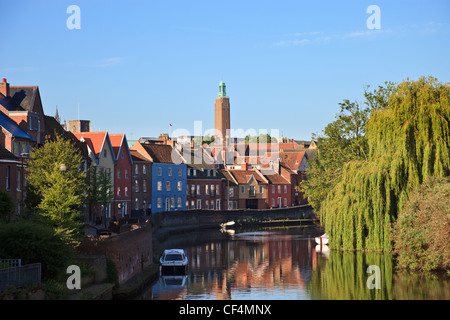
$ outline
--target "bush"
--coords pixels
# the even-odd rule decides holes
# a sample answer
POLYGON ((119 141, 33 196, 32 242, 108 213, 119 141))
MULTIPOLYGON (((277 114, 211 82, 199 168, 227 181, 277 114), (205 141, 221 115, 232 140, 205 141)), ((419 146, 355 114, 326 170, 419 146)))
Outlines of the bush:
POLYGON ((409 200, 405 205, 402 211, 394 225, 394 251, 397 255, 398 267, 408 269, 420 271, 449 270, 450 266, 450 248, 449 244, 450 238, 450 177, 446 178, 430 178, 412 192, 409 200))
POLYGON ((22 259, 22 264, 41 263, 42 267, 42 279, 50 279, 65 272, 70 260, 73 259, 74 253, 73 249, 65 243, 63 239, 56 234, 54 230, 46 226, 28 221, 22 221, 13 223, 0 224, 0 258, 22 259))

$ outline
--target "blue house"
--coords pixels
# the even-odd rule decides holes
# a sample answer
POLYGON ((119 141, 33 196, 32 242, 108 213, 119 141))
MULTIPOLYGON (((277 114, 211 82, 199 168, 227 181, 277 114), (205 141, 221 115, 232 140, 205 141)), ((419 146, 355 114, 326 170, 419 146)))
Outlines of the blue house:
POLYGON ((187 180, 186 165, 180 162, 178 152, 169 145, 148 143, 137 143, 131 148, 140 152, 152 162, 151 171, 151 213, 170 211, 185 210, 187 197, 187 180))

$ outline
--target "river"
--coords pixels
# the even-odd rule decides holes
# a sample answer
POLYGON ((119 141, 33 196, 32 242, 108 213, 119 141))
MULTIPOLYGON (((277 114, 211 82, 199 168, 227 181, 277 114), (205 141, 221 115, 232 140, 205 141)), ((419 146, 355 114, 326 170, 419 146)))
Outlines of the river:
POLYGON ((391 300, 395 299, 422 300, 450 300, 450 276, 423 275, 396 271, 393 256, 389 254, 331 251, 325 246, 317 246, 314 237, 320 232, 312 226, 304 227, 274 228, 259 230, 229 230, 225 232, 217 230, 204 230, 171 237, 164 244, 164 248, 182 248, 186 250, 189 260, 189 267, 186 275, 161 275, 157 281, 149 286, 138 298, 146 300, 172 300, 176 299, 191 300, 278 300, 307 300, 336 299, 391 300))

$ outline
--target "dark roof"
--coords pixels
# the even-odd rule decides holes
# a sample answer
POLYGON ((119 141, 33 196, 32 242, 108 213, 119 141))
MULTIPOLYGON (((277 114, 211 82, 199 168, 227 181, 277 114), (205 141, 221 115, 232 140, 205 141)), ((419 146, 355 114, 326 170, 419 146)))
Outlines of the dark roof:
POLYGON ((151 162, 146 158, 140 153, 136 150, 131 149, 130 152, 133 162, 136 161, 142 161, 151 162))
POLYGON ((4 128, 9 132, 16 137, 22 138, 29 139, 32 141, 37 141, 29 135, 13 120, 5 114, 2 112, 0 112, 0 126, 4 128))
POLYGON ((18 161, 18 157, 17 157, 3 146, 1 144, 0 147, 0 159, 5 160, 7 160, 18 161))
POLYGON ((33 108, 37 94, 38 90, 38 86, 10 86, 10 95, 15 104, 19 106, 24 110, 33 111, 33 108))
MULTIPOLYGON (((177 159, 172 159, 172 146, 168 145, 158 144, 149 144, 141 143, 141 144, 153 160, 154 163, 172 163, 177 159)), ((176 163, 182 163, 181 159, 178 159, 180 160, 175 162, 176 163)), ((176 153, 174 152, 174 154, 178 154, 176 153)))

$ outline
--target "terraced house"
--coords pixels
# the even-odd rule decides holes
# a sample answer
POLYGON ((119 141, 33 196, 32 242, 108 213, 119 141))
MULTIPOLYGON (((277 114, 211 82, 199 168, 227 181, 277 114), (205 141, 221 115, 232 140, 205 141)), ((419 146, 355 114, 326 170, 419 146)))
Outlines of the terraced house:
POLYGON ((137 142, 130 148, 140 153, 152 163, 151 168, 151 213, 167 211, 185 210, 187 196, 186 192, 187 188, 186 168, 186 164, 184 164, 178 151, 168 144, 157 144, 146 142, 137 142))

